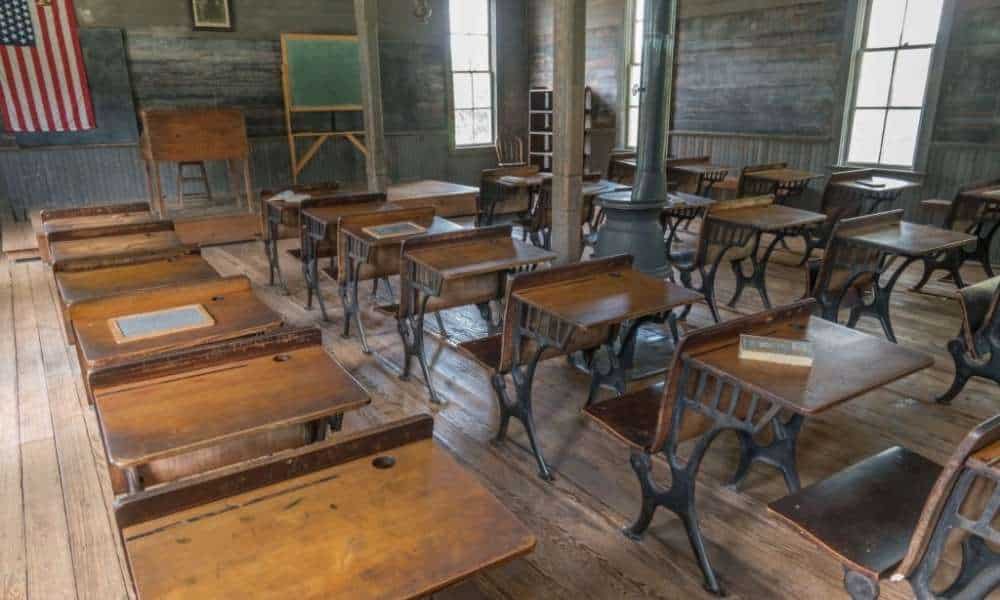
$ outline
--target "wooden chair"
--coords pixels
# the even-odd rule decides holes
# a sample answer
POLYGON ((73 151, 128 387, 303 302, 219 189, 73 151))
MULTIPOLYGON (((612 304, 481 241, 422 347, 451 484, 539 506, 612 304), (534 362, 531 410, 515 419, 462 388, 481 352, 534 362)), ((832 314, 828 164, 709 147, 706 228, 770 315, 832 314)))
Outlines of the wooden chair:
POLYGON ((851 312, 846 326, 853 328, 862 315, 865 295, 874 293, 873 287, 881 269, 883 252, 875 246, 853 242, 851 236, 868 229, 902 221, 903 209, 845 219, 834 224, 823 259, 811 261, 809 267, 809 290, 818 303, 821 317, 837 324, 840 308, 851 307, 851 312))
POLYGON ((498 163, 498 167, 518 166, 522 166, 526 164, 524 156, 523 140, 519 136, 500 137, 496 140, 495 149, 498 163))
POLYGON ((904 447, 894 447, 854 465, 825 480, 770 504, 769 510, 843 564, 845 589, 853 600, 873 600, 879 596, 879 581, 889 575, 893 581, 907 580, 918 599, 947 598, 983 598, 1000 584, 1000 556, 986 544, 1000 544, 1000 531, 994 526, 1000 504, 1000 416, 995 416, 974 428, 959 444, 943 468, 904 447), (930 583, 940 564, 946 541, 955 533, 963 534, 961 570, 947 590, 933 591, 930 583))
POLYGON ((530 380, 540 361, 580 351, 591 351, 601 346, 609 337, 610 327, 600 327, 590 330, 551 331, 552 337, 569 336, 564 352, 559 352, 544 342, 527 336, 518 337, 516 324, 521 320, 540 320, 546 317, 524 306, 514 298, 514 294, 535 287, 542 287, 591 275, 616 272, 632 267, 632 257, 623 255, 593 261, 576 263, 550 269, 519 274, 511 279, 507 290, 501 334, 459 344, 459 350, 468 355, 488 372, 500 412, 500 423, 495 440, 502 441, 505 437, 511 417, 520 421, 524 427, 543 478, 551 480, 551 475, 538 450, 534 423, 530 409, 531 401, 530 389, 525 393, 516 393, 512 399, 507 391, 506 376, 511 376, 516 386, 526 380, 530 380))
MULTIPOLYGON (((702 459, 715 438, 724 431, 733 430, 742 438, 754 435, 776 420, 780 406, 696 364, 692 357, 718 348, 719 342, 732 340, 734 336, 782 321, 809 319, 813 301, 808 301, 694 331, 682 338, 673 354, 665 380, 653 386, 588 406, 584 413, 630 448, 630 463, 639 480, 642 496, 641 510, 635 522, 622 532, 631 539, 638 541, 651 523, 656 509, 661 506, 675 513, 683 523, 708 591, 722 596, 722 590, 710 562, 698 522, 695 504, 695 482, 702 459), (652 479, 653 457, 658 454, 664 456, 670 472, 670 487, 664 490, 652 479), (679 445, 697 438, 690 453, 685 459, 679 455, 679 445)), ((752 461, 742 459, 734 482, 740 480, 752 461)), ((781 425, 775 425, 775 437, 782 440, 786 434, 781 425)), ((779 466, 788 481, 791 475, 779 466)))
POLYGON ((962 390, 971 377, 982 377, 1000 384, 1000 276, 960 289, 958 294, 962 310, 962 328, 959 336, 949 342, 948 349, 955 362, 955 379, 948 391, 938 398, 937 402, 944 404, 950 403, 962 390))
POLYGON ((755 173, 788 168, 786 162, 778 162, 780 163, 763 164, 747 166, 742 169, 737 184, 737 197, 741 198, 749 196, 757 196, 775 193, 776 183, 767 181, 757 180, 751 176, 755 173))
MULTIPOLYGON (((326 312, 321 293, 319 279, 320 261, 325 258, 329 258, 328 276, 337 279, 337 251, 338 227, 336 218, 326 223, 304 222, 300 225, 301 255, 302 268, 307 287, 307 310, 311 310, 313 297, 316 296, 325 320, 326 312)), ((343 208, 345 212, 350 212, 353 207, 361 207, 371 205, 371 210, 375 210, 374 205, 383 204, 387 201, 386 194, 362 192, 342 194, 309 199, 302 202, 301 210, 330 207, 343 208)))
POLYGON ((624 160, 635 160, 638 154, 633 150, 614 150, 610 153, 607 174, 607 180, 619 183, 631 184, 634 177, 634 169, 623 168, 617 161, 624 160))
MULTIPOLYGON (((679 271, 681 282, 685 287, 703 294, 714 321, 720 322, 714 289, 717 271, 723 259, 728 259, 734 271, 741 269, 740 264, 751 257, 757 248, 755 230, 729 223, 712 217, 722 211, 757 206, 767 206, 773 204, 774 199, 771 195, 719 203, 712 206, 705 217, 696 246, 671 253, 672 237, 666 241, 670 264, 679 271), (696 287, 693 283, 692 274, 698 272, 701 282, 696 287)), ((680 318, 685 318, 691 307, 687 307, 680 318)))
POLYGON ((822 224, 805 232, 803 236, 806 244, 800 265, 806 264, 815 250, 826 248, 833 230, 840 219, 858 216, 863 209, 864 198, 850 189, 836 184, 847 181, 855 181, 873 176, 876 171, 869 169, 858 169, 831 174, 826 184, 821 201, 821 212, 827 216, 827 220, 822 224))
POLYGON ((1000 180, 985 182, 980 182, 962 187, 950 203, 932 199, 921 202, 921 208, 930 215, 930 220, 934 220, 936 216, 943 214, 941 228, 972 234, 977 237, 977 242, 948 253, 938 259, 930 258, 924 260, 924 273, 914 289, 919 290, 925 286, 934 272, 940 270, 948 271, 959 289, 965 286, 961 277, 955 278, 961 267, 968 260, 978 260, 989 278, 994 275, 990 257, 991 230, 1000 226, 1000 221, 992 228, 987 227, 988 205, 982 198, 966 195, 967 191, 993 185, 1000 185, 1000 180))

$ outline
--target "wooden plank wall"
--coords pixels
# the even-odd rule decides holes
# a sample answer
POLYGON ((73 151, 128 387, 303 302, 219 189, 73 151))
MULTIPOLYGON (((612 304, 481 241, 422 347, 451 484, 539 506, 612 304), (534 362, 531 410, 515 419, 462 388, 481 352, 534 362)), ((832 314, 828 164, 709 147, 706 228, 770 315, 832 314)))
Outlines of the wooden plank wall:
MULTIPOLYGON (((848 66, 844 52, 853 33, 847 2, 836 0, 679 0, 678 47, 670 153, 679 156, 710 154, 715 161, 738 167, 750 164, 781 161, 818 172, 828 172, 836 164, 848 66)), ((956 0, 953 30, 947 56, 938 113, 923 187, 902 199, 910 218, 918 218, 919 201, 931 197, 951 197, 964 182, 1000 176, 1000 32, 994 24, 1000 19, 1000 0, 956 0)), ((606 150, 618 141, 614 128, 625 47, 624 32, 627 0, 587 0, 588 20, 587 80, 601 103, 599 126, 606 145, 595 148, 595 165, 605 164, 606 150)), ((551 0, 530 2, 527 19, 532 85, 550 85, 552 69, 551 0)), ((817 207, 823 181, 818 181, 804 200, 804 207, 817 207)), ((1000 248, 996 248, 996 261, 1000 262, 1000 248)))
MULTIPOLYGON (((238 106, 245 111, 253 148, 253 172, 256 188, 283 186, 290 180, 287 146, 285 142, 280 79, 279 32, 353 33, 353 0, 293 0, 277 3, 266 0, 242 0, 234 6, 235 33, 191 32, 187 3, 155 0, 77 0, 77 9, 82 27, 117 27, 124 28, 134 95, 138 107, 202 105, 238 106)), ((430 25, 419 24, 412 15, 412 3, 393 0, 380 0, 380 28, 387 156, 393 180, 435 178, 467 183, 477 182, 481 169, 496 165, 492 149, 453 152, 450 147, 450 86, 447 0, 432 0, 434 15, 430 25)), ((43 206, 144 199, 147 183, 134 145, 23 149, 11 148, 9 139, 0 146, 0 196, 6 196, 13 205, 28 209, 43 206)), ((526 50, 523 42, 524 0, 497 0, 498 118, 504 126, 521 135, 527 128, 526 50)), ((364 161, 346 142, 329 143, 303 175, 303 181, 362 181, 364 161)), ((224 167, 211 167, 214 188, 225 188, 224 167)), ((165 177, 167 194, 172 194, 173 177, 165 177)))

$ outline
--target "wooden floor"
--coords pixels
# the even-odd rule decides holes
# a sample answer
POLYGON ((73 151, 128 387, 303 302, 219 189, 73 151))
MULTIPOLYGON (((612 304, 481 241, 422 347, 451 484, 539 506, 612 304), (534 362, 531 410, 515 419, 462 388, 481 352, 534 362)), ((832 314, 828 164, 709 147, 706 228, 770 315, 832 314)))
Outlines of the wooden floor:
MULTIPOLYGON (((203 255, 225 275, 245 273, 258 285, 259 295, 293 325, 321 324, 328 350, 373 392, 373 405, 346 420, 350 429, 420 412, 436 412, 436 439, 482 480, 537 536, 540 544, 531 556, 496 569, 442 594, 438 598, 572 599, 593 598, 708 598, 679 520, 661 511, 643 542, 630 542, 618 532, 638 511, 638 486, 628 465, 626 448, 586 422, 580 414, 589 381, 559 359, 542 365, 537 376, 535 407, 542 444, 558 475, 554 484, 540 481, 519 425, 511 425, 512 441, 499 446, 491 443, 498 416, 487 378, 474 364, 428 338, 437 385, 448 406, 432 409, 420 379, 402 383, 396 376, 401 351, 393 321, 370 310, 363 315, 376 356, 363 355, 357 340, 340 338, 341 315, 332 280, 324 284, 333 323, 319 324, 318 312, 304 310, 304 284, 294 260, 282 254, 292 293, 289 298, 266 286, 267 266, 259 242, 206 249, 203 255)), ((94 414, 86 405, 75 359, 60 335, 50 270, 39 262, 17 263, 4 259, 0 269, 0 598, 127 598, 127 572, 109 512, 110 489, 94 414)), ((953 368, 944 346, 959 328, 959 313, 948 284, 934 281, 925 294, 897 293, 892 310, 900 343, 934 354, 935 366, 807 423, 800 439, 799 456, 802 479, 807 485, 890 445, 904 444, 937 461, 943 461, 968 429, 1000 408, 1000 387, 977 380, 949 407, 936 406, 931 399, 950 384, 953 368)), ((741 491, 733 491, 722 484, 736 467, 736 437, 726 435, 710 451, 699 480, 698 505, 711 556, 731 598, 843 598, 840 567, 764 511, 767 502, 784 495, 779 474, 758 465, 741 491)), ((773 300, 789 302, 802 294, 804 273, 798 269, 776 265, 769 274, 773 300)), ((735 311, 723 310, 724 319, 760 309, 759 299, 751 292, 735 311)), ((883 598, 911 598, 905 585, 885 584, 883 598)), ((694 310, 687 326, 700 327, 708 323, 707 310, 701 305, 694 310)), ((728 298, 733 280, 727 272, 719 281, 720 297, 728 298)), ((982 271, 970 266, 965 272, 971 282, 983 279, 982 271)), ((872 322, 862 322, 862 328, 877 333, 872 322)), ((913 268, 899 288, 918 275, 913 268)))

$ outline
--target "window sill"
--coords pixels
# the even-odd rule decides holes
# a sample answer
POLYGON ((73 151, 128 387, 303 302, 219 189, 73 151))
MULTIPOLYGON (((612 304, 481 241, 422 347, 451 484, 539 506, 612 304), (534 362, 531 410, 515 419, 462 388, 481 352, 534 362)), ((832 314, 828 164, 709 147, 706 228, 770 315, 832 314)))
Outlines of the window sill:
POLYGON ((495 153, 495 144, 483 144, 481 145, 457 146, 451 147, 450 154, 459 155, 480 154, 489 152, 491 153, 495 153))
POLYGON ((835 164, 831 166, 831 170, 838 171, 864 169, 870 169, 882 173, 890 175, 897 175, 907 177, 925 178, 927 174, 925 171, 919 171, 912 168, 896 167, 891 167, 868 164, 856 164, 847 163, 843 164, 835 164))

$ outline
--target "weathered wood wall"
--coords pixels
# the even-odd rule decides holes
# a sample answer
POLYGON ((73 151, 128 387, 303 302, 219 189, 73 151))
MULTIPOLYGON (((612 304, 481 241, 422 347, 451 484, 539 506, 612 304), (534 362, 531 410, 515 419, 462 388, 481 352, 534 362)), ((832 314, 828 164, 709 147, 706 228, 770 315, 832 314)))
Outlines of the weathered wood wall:
MULTIPOLYGON (((124 29, 134 99, 137 106, 236 105, 245 111, 253 148, 253 176, 257 188, 281 186, 290 180, 282 107, 279 34, 283 32, 354 33, 353 1, 349 0, 241 0, 234 5, 235 33, 191 32, 188 0, 76 0, 81 27, 115 27, 124 29)), ((430 25, 419 24, 412 15, 412 3, 395 0, 380 0, 380 36, 387 156, 393 180, 436 178, 469 183, 477 181, 480 169, 495 165, 493 150, 450 150, 447 0, 432 0, 434 15, 430 25)), ((146 185, 137 150, 133 144, 110 146, 85 145, 62 148, 17 149, 8 138, 0 151, 0 194, 11 199, 13 205, 26 207, 87 202, 126 201, 144 197, 146 185)), ((498 118, 503 125, 526 131, 527 55, 523 41, 525 0, 497 0, 498 118)), ((303 174, 303 181, 362 181, 364 162, 346 141, 330 143, 303 174)), ((220 167, 212 176, 222 188, 224 174, 220 167)))
MULTIPOLYGON (((678 156, 708 154, 717 162, 739 167, 750 164, 781 161, 819 172, 828 172, 837 161, 853 24, 849 0, 679 0, 671 153, 678 156)), ((920 199, 931 197, 951 197, 959 186, 969 181, 1000 176, 1000 34, 1000 0, 957 0, 936 119, 922 188, 903 198, 911 218, 915 218, 920 199)), ((620 106, 618 96, 624 72, 626 0, 587 0, 588 18, 587 81, 602 102, 600 128, 614 127, 620 106)), ((527 20, 532 85, 548 85, 551 80, 551 8, 549 0, 537 0, 529 4, 527 20)), ((822 180, 805 199, 806 206, 817 206, 822 180)), ((617 133, 603 131, 610 145, 618 141, 617 133)), ((595 165, 603 165, 607 154, 595 152, 595 165)))

